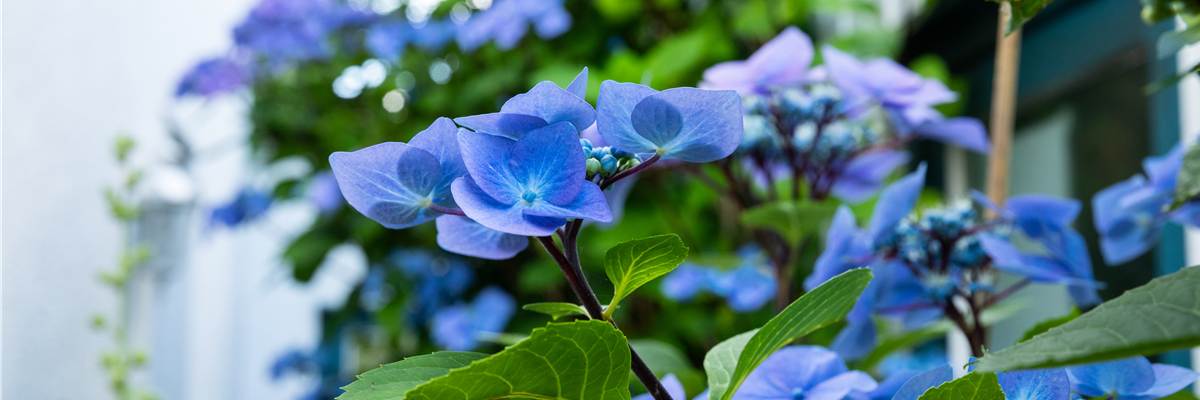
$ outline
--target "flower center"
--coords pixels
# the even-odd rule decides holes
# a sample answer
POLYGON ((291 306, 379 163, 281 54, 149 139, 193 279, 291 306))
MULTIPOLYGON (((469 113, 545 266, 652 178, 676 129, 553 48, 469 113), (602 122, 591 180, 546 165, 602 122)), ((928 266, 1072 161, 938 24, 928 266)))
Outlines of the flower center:
POLYGON ((802 400, 805 398, 804 389, 802 388, 795 388, 792 392, 792 396, 793 400, 802 400))
POLYGON ((532 204, 538 197, 538 195, 532 191, 527 189, 522 196, 522 199, 527 203, 532 204))

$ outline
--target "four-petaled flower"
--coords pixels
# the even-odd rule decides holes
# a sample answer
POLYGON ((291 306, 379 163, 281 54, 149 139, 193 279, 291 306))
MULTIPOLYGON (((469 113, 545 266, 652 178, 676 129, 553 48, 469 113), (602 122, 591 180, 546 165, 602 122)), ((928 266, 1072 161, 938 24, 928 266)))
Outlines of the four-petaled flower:
POLYGON ((730 61, 717 64, 705 71, 699 87, 703 89, 722 90, 734 90, 743 96, 754 94, 767 94, 772 88, 804 83, 824 79, 822 70, 809 70, 814 57, 814 50, 811 38, 792 25, 761 47, 745 61, 730 61))
POLYGON ((737 92, 730 90, 717 91, 691 88, 675 88, 660 92, 643 85, 605 81, 600 88, 597 111, 597 127, 601 136, 614 147, 633 153, 655 153, 665 156, 672 156, 683 161, 697 163, 711 162, 729 156, 741 142, 744 127, 741 112, 741 101, 737 92))
POLYGON ((849 396, 854 397, 868 394, 877 388, 877 382, 869 375, 860 371, 850 371, 843 360, 834 352, 818 346, 790 346, 782 349, 771 355, 749 374, 732 398, 738 400, 838 400, 849 396))
POLYGON ((1113 361, 1077 366, 1067 367, 1066 371, 1070 376, 1073 390, 1082 395, 1096 398, 1108 396, 1123 400, 1152 400, 1172 395, 1197 380, 1200 374, 1185 368, 1163 364, 1152 364, 1144 357, 1140 356, 1113 361))
POLYGON ((489 286, 482 291, 468 304, 457 304, 438 311, 432 319, 430 333, 435 344, 441 348, 454 351, 468 351, 478 347, 481 339, 485 339, 489 336, 501 333, 516 309, 516 303, 512 296, 495 286, 489 286))
POLYGON ((1113 266, 1125 263, 1147 252, 1161 238, 1161 229, 1169 221, 1185 225, 1195 226, 1200 225, 1200 204, 1191 201, 1170 212, 1164 210, 1172 202, 1180 169, 1183 163, 1184 149, 1182 145, 1176 145, 1167 155, 1146 158, 1143 162, 1145 176, 1140 174, 1101 190, 1092 199, 1094 221, 1100 236, 1101 252, 1107 264, 1113 266))

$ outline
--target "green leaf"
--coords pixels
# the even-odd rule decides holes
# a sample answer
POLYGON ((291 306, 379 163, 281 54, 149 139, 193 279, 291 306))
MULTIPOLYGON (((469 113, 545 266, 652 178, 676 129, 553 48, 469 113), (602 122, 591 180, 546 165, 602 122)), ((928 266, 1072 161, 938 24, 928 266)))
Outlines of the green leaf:
POLYGON ((744 212, 741 217, 742 222, 748 226, 774 230, 783 235, 792 243, 798 242, 806 235, 820 233, 822 225, 836 213, 836 205, 831 203, 799 203, 787 201, 780 201, 761 205, 750 209, 744 212))
POLYGON ((1103 361, 1139 355, 1151 355, 1174 349, 1200 345, 1200 289, 1200 268, 1185 268, 1179 271, 1156 279, 1141 287, 1130 290, 1118 298, 1109 301, 1073 320, 1026 341, 982 358, 978 368, 984 371, 1002 371, 1045 368, 1103 361))
POLYGON ((1174 196, 1174 202, 1171 207, 1172 209, 1180 207, 1200 194, 1200 143, 1190 145, 1183 159, 1183 164, 1177 177, 1177 187, 1174 196))
POLYGON ((588 316, 587 311, 582 307, 576 304, 559 302, 543 302, 539 303, 534 303, 523 305, 522 309, 544 314, 551 316, 555 320, 565 317, 572 316, 588 316))
POLYGON ((650 339, 637 339, 633 340, 629 340, 629 345, 635 350, 650 369, 657 375, 664 375, 670 373, 678 373, 694 369, 684 353, 670 344, 661 341, 650 339))
POLYGON ((887 356, 899 350, 914 347, 937 338, 944 338, 947 332, 955 329, 953 324, 946 321, 942 321, 910 332, 897 335, 881 337, 875 349, 860 361, 856 369, 865 370, 870 370, 887 356))
POLYGON ((543 328, 534 329, 529 338, 490 357, 473 363, 468 367, 451 370, 448 374, 431 380, 407 392, 405 398, 411 400, 480 400, 502 398, 568 399, 573 400, 630 400, 628 386, 630 354, 626 338, 607 321, 587 320, 567 323, 552 323, 543 328))
POLYGON ((1200 64, 1197 64, 1189 70, 1181 73, 1163 78, 1149 84, 1143 89, 1144 94, 1149 95, 1155 93, 1178 83, 1190 75, 1195 74, 1200 74, 1200 64))
POLYGON ((802 296, 765 324, 761 329, 744 333, 719 344, 706 355, 704 365, 709 377, 710 392, 709 400, 729 400, 749 374, 769 356, 792 341, 817 329, 842 319, 847 315, 872 278, 870 270, 865 267, 842 273, 802 296))
POLYGON ((1081 314, 1078 308, 1073 308, 1071 312, 1066 315, 1046 320, 1037 324, 1026 331, 1017 343, 1025 342, 1036 336, 1046 332, 1050 329, 1064 324, 1080 316, 1081 314))
POLYGON ((998 3, 1002 1, 1008 1, 1012 6, 1012 17, 1006 27, 1005 35, 1009 35, 1019 29, 1039 12, 1049 4, 1053 0, 990 0, 998 3))
POLYGON ((1197 400, 1197 396, 1193 395, 1190 389, 1184 389, 1171 395, 1162 398, 1159 400, 1197 400))
POLYGON ((356 381, 342 388, 346 392, 336 398, 340 400, 403 400, 406 392, 433 379, 446 375, 450 370, 465 367, 473 362, 487 358, 487 354, 468 352, 452 352, 446 351, 406 358, 398 362, 387 364, 359 375, 356 381))
POLYGON ((604 313, 604 318, 608 319, 620 301, 642 285, 671 271, 686 259, 688 251, 677 234, 668 234, 630 241, 621 243, 608 250, 605 254, 605 270, 615 289, 612 300, 604 313))
POLYGON ((917 400, 1004 400, 1005 396, 999 384, 997 375, 993 373, 972 373, 930 389, 920 396, 917 400))

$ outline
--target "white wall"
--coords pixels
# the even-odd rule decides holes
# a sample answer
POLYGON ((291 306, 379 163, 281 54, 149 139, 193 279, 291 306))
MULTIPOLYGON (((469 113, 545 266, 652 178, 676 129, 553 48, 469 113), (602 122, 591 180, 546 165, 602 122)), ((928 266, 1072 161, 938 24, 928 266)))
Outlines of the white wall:
MULTIPOLYGON (((9 217, 3 227, 2 322, 0 397, 11 399, 65 400, 110 398, 98 359, 108 340, 88 327, 92 314, 113 312, 114 298, 96 279, 98 273, 114 265, 119 232, 106 211, 100 190, 119 179, 110 148, 117 132, 132 134, 140 144, 134 162, 145 165, 162 164, 170 149, 162 121, 166 114, 180 114, 193 139, 203 147, 245 136, 244 104, 234 97, 203 106, 203 111, 178 113, 171 96, 178 77, 200 58, 221 53, 231 46, 230 31, 252 5, 253 0, 77 0, 45 1, 11 1, 2 15, 4 60, 2 94, 9 100, 1 121, 6 141, 0 171, 11 198, 0 204, 9 217)), ((151 349, 152 372, 139 377, 168 399, 293 399, 303 385, 278 385, 267 381, 269 362, 285 349, 315 345, 321 305, 337 305, 349 283, 361 278, 361 261, 351 249, 340 258, 346 268, 321 276, 312 288, 293 284, 276 258, 285 239, 313 218, 312 210, 300 204, 277 209, 265 220, 236 231, 200 232, 203 210, 193 213, 187 258, 172 273, 152 278, 144 295, 161 300, 139 308, 142 344, 151 349)), ((231 196, 240 184, 254 178, 247 168, 249 156, 243 147, 202 160, 194 173, 201 209, 231 196)))

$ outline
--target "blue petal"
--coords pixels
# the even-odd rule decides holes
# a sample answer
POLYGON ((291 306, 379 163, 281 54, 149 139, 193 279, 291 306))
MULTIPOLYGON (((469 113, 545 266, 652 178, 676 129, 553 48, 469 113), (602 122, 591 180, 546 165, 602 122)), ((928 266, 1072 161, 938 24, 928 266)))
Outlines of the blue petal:
POLYGON ((1150 389, 1137 395, 1127 396, 1121 396, 1122 399, 1141 400, 1150 400, 1165 397, 1180 391, 1200 378, 1200 374, 1189 369, 1172 365, 1160 364, 1151 364, 1155 375, 1155 383, 1150 389))
POLYGON ((475 183, 490 197, 503 204, 513 204, 520 201, 523 191, 520 184, 513 175, 510 166, 510 154, 516 142, 508 138, 464 130, 459 132, 458 141, 467 170, 474 179, 475 183))
POLYGON ((457 118, 453 121, 476 132, 482 132, 515 140, 520 139, 527 132, 548 126, 545 120, 536 116, 523 114, 503 113, 491 113, 457 118))
POLYGON ((564 205, 575 200, 585 182, 586 168, 586 159, 573 126, 568 123, 562 122, 529 132, 511 147, 510 163, 513 176, 522 186, 522 194, 529 191, 537 195, 537 203, 547 202, 557 205, 564 205))
POLYGON ((675 88, 648 96, 637 103, 630 116, 633 126, 637 132, 662 151, 683 161, 699 163, 714 161, 729 156, 741 142, 743 131, 741 97, 734 91, 714 91, 691 88, 675 88))
POLYGON ((732 398, 733 400, 786 399, 793 398, 795 389, 808 390, 820 383, 848 371, 844 362, 836 353, 818 346, 788 346, 771 355, 749 374, 732 398))
POLYGON ((401 229, 421 224, 441 215, 425 208, 434 197, 434 193, 441 178, 441 167, 437 159, 427 151, 403 143, 387 142, 350 153, 337 151, 330 156, 330 163, 345 198, 359 212, 391 229, 401 229))
POLYGON ((950 381, 953 379, 953 369, 948 365, 941 366, 916 376, 902 386, 891 400, 916 400, 929 389, 950 381))
POLYGON ((595 183, 588 181, 582 181, 582 186, 576 197, 566 204, 562 205, 557 205, 544 201, 537 201, 525 208, 524 213, 530 216, 562 218, 579 218, 601 222, 612 222, 612 215, 603 193, 595 183))
POLYGON ((588 68, 584 67, 582 71, 576 76, 568 86, 566 90, 581 99, 585 99, 588 83, 588 68))
POLYGON ((928 121, 917 126, 914 131, 917 136, 928 138, 983 154, 988 154, 990 150, 990 144, 986 133, 986 129, 978 119, 967 117, 958 117, 939 121, 928 121))
POLYGON ((916 171, 903 177, 884 189, 875 206, 869 226, 870 237, 875 241, 879 241, 891 234, 892 228, 910 214, 915 206, 925 182, 926 165, 923 161, 916 171))
POLYGON ((1075 391, 1087 396, 1103 396, 1111 394, 1117 394, 1123 398, 1127 395, 1139 394, 1152 388, 1156 379, 1154 370, 1147 358, 1138 356, 1115 361, 1068 367, 1066 369, 1071 379, 1075 391))
POLYGON ((854 215, 848 206, 842 205, 838 209, 827 231, 824 250, 819 256, 814 265, 813 273, 805 279, 804 286, 806 290, 812 290, 822 283, 848 270, 857 266, 847 263, 847 259, 858 255, 851 253, 854 249, 854 241, 859 232, 854 215))
POLYGON ((623 83, 607 80, 602 83, 597 104, 597 128, 601 137, 612 146, 625 151, 637 153, 657 152, 657 146, 645 138, 636 131, 631 120, 632 113, 636 105, 645 98, 658 92, 646 86, 630 83, 623 83))
POLYGON ((1184 150, 1181 144, 1176 144, 1167 154, 1160 156, 1147 157, 1143 162, 1143 167, 1147 176, 1154 187, 1159 191, 1168 192, 1174 191, 1177 181, 1177 176, 1182 166, 1183 162, 1184 150))
POLYGON ((877 335, 877 330, 873 321, 869 317, 865 320, 860 322, 849 323, 840 331, 831 344, 830 348, 835 351, 846 360, 854 361, 862 358, 870 354, 874 349, 876 345, 877 335))
POLYGON ((472 302, 473 326, 476 335, 483 333, 501 333, 516 309, 516 303, 513 297, 496 286, 491 285, 481 291, 472 302))
POLYGON ((440 348, 453 351, 468 351, 477 347, 478 343, 475 339, 470 319, 471 313, 469 308, 462 304, 438 310, 434 315, 431 322, 430 335, 433 342, 440 348))
POLYGON ((796 27, 791 26, 761 47, 745 61, 731 61, 718 64, 704 71, 704 81, 699 86, 704 89, 736 90, 743 95, 768 92, 771 87, 798 84, 812 79, 808 71, 814 56, 814 51, 811 39, 796 27))
POLYGON ((521 236, 504 233, 486 227, 469 218, 455 215, 446 215, 439 218, 435 221, 438 231, 436 239, 438 244, 441 248, 454 253, 485 259, 500 260, 511 258, 528 246, 528 238, 521 236))
POLYGON ((748 265, 717 275, 713 283, 713 288, 716 293, 726 298, 728 307, 736 313, 746 313, 759 310, 774 298, 777 289, 774 277, 765 273, 755 266, 748 265))
POLYGON ((457 178, 468 173, 460 151, 457 137, 459 130, 449 118, 439 117, 430 127, 414 136, 408 145, 425 150, 431 154, 439 161, 442 176, 434 193, 435 198, 444 198, 450 195, 450 184, 457 178))
POLYGON ((709 269, 697 266, 693 264, 685 262, 662 278, 660 285, 660 291, 662 295, 668 299, 675 301, 687 301, 692 299, 701 291, 709 288, 711 284, 710 278, 711 276, 709 269))
POLYGON ((1144 178, 1139 175, 1101 190, 1092 199, 1093 216, 1097 230, 1101 237, 1101 252, 1107 264, 1113 266, 1127 262, 1145 253, 1156 243, 1159 237, 1161 222, 1151 216, 1158 210, 1141 208, 1137 205, 1127 205, 1124 198, 1151 190, 1144 178))
POLYGON ((886 178, 897 168, 909 162, 909 154, 905 151, 882 150, 866 153, 854 158, 846 167, 832 188, 832 194, 840 199, 852 203, 861 202, 879 190, 886 178))
POLYGON ((516 235, 531 236, 548 236, 554 233, 555 229, 565 224, 566 220, 562 218, 555 218, 527 215, 523 212, 524 208, 517 204, 503 204, 490 197, 483 189, 478 186, 471 174, 456 180, 452 185, 452 191, 456 202, 468 217, 489 228, 516 235))
POLYGON ((570 122, 577 131, 586 128, 596 121, 596 111, 584 100, 548 81, 539 83, 527 93, 515 96, 507 101, 501 108, 501 113, 510 113, 531 115, 539 117, 551 125, 561 122, 570 122))
POLYGON ((804 394, 804 400, 841 400, 851 394, 863 394, 868 393, 876 389, 878 385, 872 377, 864 372, 858 371, 848 371, 835 376, 815 385, 804 394))
POLYGON ((1065 369, 1053 369, 1018 371, 998 374, 999 382, 1007 400, 1070 400, 1070 382, 1065 369))
POLYGON ((877 388, 871 392, 867 394, 866 398, 872 400, 891 400, 903 385, 920 373, 919 371, 908 369, 902 369, 890 373, 884 381, 880 382, 877 388))
MULTIPOLYGON (((687 400, 685 391, 682 384, 675 375, 672 373, 664 376, 661 382, 668 394, 672 399, 683 400, 687 400)), ((653 400, 653 396, 649 393, 645 393, 634 397, 632 400, 653 400)))
POLYGON ((1008 199, 1005 206, 1025 234, 1032 238, 1038 238, 1050 233, 1058 232, 1068 228, 1078 215, 1082 207, 1078 200, 1061 198, 1053 196, 1034 194, 1012 196, 1008 199))

